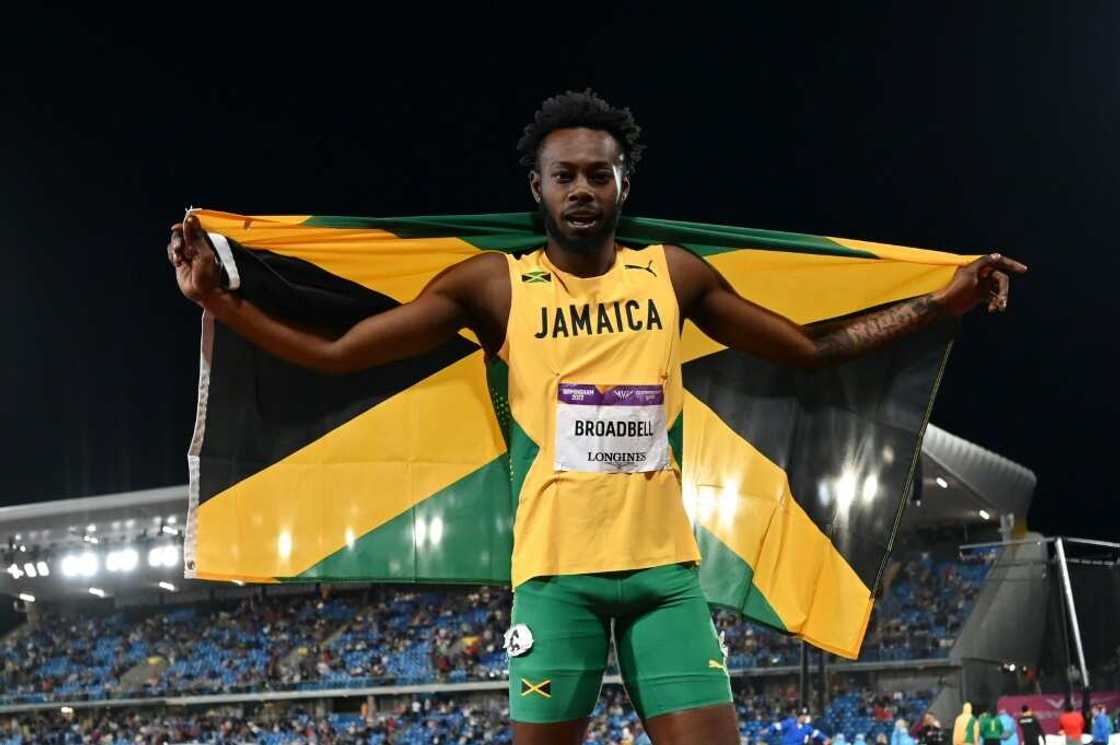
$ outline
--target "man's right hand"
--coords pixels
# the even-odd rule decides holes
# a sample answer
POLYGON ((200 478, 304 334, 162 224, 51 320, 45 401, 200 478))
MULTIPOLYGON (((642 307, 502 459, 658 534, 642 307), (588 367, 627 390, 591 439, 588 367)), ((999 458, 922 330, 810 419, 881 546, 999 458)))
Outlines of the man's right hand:
POLYGON ((222 292, 220 287, 221 269, 216 254, 211 245, 196 216, 188 215, 184 222, 172 226, 170 239, 167 249, 168 260, 174 266, 179 287, 184 296, 201 305, 222 292))

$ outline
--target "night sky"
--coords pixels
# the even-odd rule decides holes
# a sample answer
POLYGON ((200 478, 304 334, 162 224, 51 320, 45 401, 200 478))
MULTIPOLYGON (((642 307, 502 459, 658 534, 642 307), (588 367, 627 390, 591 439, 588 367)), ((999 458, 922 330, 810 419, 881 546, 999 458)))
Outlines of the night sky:
POLYGON ((1040 479, 1029 525, 1046 533, 1116 538, 1116 372, 1112 362, 1120 269, 1115 236, 1120 98, 1120 5, 1112 2, 879 4, 877 10, 746 3, 703 15, 665 3, 550 4, 509 16, 418 2, 390 17, 313 3, 285 14, 276 3, 255 14, 189 4, 180 18, 114 15, 103 7, 43 10, 5 22, 0 127, 0 282, 4 347, 0 505, 184 483, 197 380, 198 311, 179 295, 164 254, 169 227, 189 204, 242 213, 400 215, 528 210, 532 205, 513 145, 541 98, 586 85, 635 112, 648 146, 627 206, 630 214, 851 237, 969 253, 999 250, 1030 265, 1032 273, 1014 284, 1007 314, 969 317, 955 347, 931 421, 1033 469, 1040 479))

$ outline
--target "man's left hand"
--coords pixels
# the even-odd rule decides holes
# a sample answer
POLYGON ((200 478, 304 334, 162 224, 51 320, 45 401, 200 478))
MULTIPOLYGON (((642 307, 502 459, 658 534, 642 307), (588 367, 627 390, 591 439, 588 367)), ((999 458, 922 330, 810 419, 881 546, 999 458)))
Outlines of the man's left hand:
POLYGON ((959 267, 948 285, 934 294, 934 298, 951 316, 960 317, 981 303, 986 303, 989 312, 1003 311, 1007 308, 1010 273, 1023 274, 1028 270, 1025 265, 997 253, 986 255, 964 266, 959 267))

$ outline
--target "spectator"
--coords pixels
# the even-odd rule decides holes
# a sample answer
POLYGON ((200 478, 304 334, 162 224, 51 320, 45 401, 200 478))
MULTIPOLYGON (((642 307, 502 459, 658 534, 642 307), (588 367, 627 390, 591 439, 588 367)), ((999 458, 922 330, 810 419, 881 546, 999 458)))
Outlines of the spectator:
POLYGON ((978 745, 978 721, 973 715, 972 706, 970 702, 965 702, 962 707, 962 713, 955 719, 953 734, 952 745, 978 745))
POLYGON ((1004 732, 1003 725, 998 715, 992 714, 989 706, 985 704, 982 708, 982 712, 978 722, 979 735, 984 745, 1001 745, 1004 732))
POLYGON ((902 719, 895 721, 895 726, 890 739, 890 745, 915 745, 914 738, 909 734, 907 722, 902 719))
POLYGON ((1084 730, 1084 719, 1081 713, 1074 711, 1071 703, 1067 702, 1063 708, 1063 712, 1059 717, 1059 734, 1065 736, 1067 745, 1082 745, 1082 737, 1084 730))
POLYGON ((1018 724, 1022 732, 1022 745, 1046 745, 1046 739, 1040 724, 1035 716, 1033 711, 1029 705, 1024 704, 1021 708, 1021 713, 1018 720, 1018 724))
POLYGON ((1094 744, 1107 745, 1113 730, 1112 722, 1106 711, 1106 707, 1102 705, 1093 705, 1092 732, 1092 740, 1094 744))
POLYGON ((921 745, 944 745, 944 732, 939 721, 931 712, 926 712, 923 718, 922 724, 918 731, 918 740, 921 745))
POLYGON ((1020 745, 1019 741, 1017 724, 1008 713, 1006 709, 1001 709, 998 714, 1003 730, 1003 736, 1002 734, 1003 745, 1020 745))

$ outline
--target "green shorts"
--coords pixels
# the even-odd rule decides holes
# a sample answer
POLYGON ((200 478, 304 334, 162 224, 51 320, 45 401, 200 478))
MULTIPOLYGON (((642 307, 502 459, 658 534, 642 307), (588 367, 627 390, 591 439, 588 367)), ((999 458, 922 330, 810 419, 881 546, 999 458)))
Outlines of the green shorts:
POLYGON ((695 566, 676 564, 632 571, 533 578, 514 591, 510 634, 506 634, 510 665, 510 705, 512 721, 531 723, 561 722, 589 717, 597 701, 606 665, 612 624, 621 676, 633 705, 643 720, 671 712, 731 702, 732 698, 725 658, 695 566))

